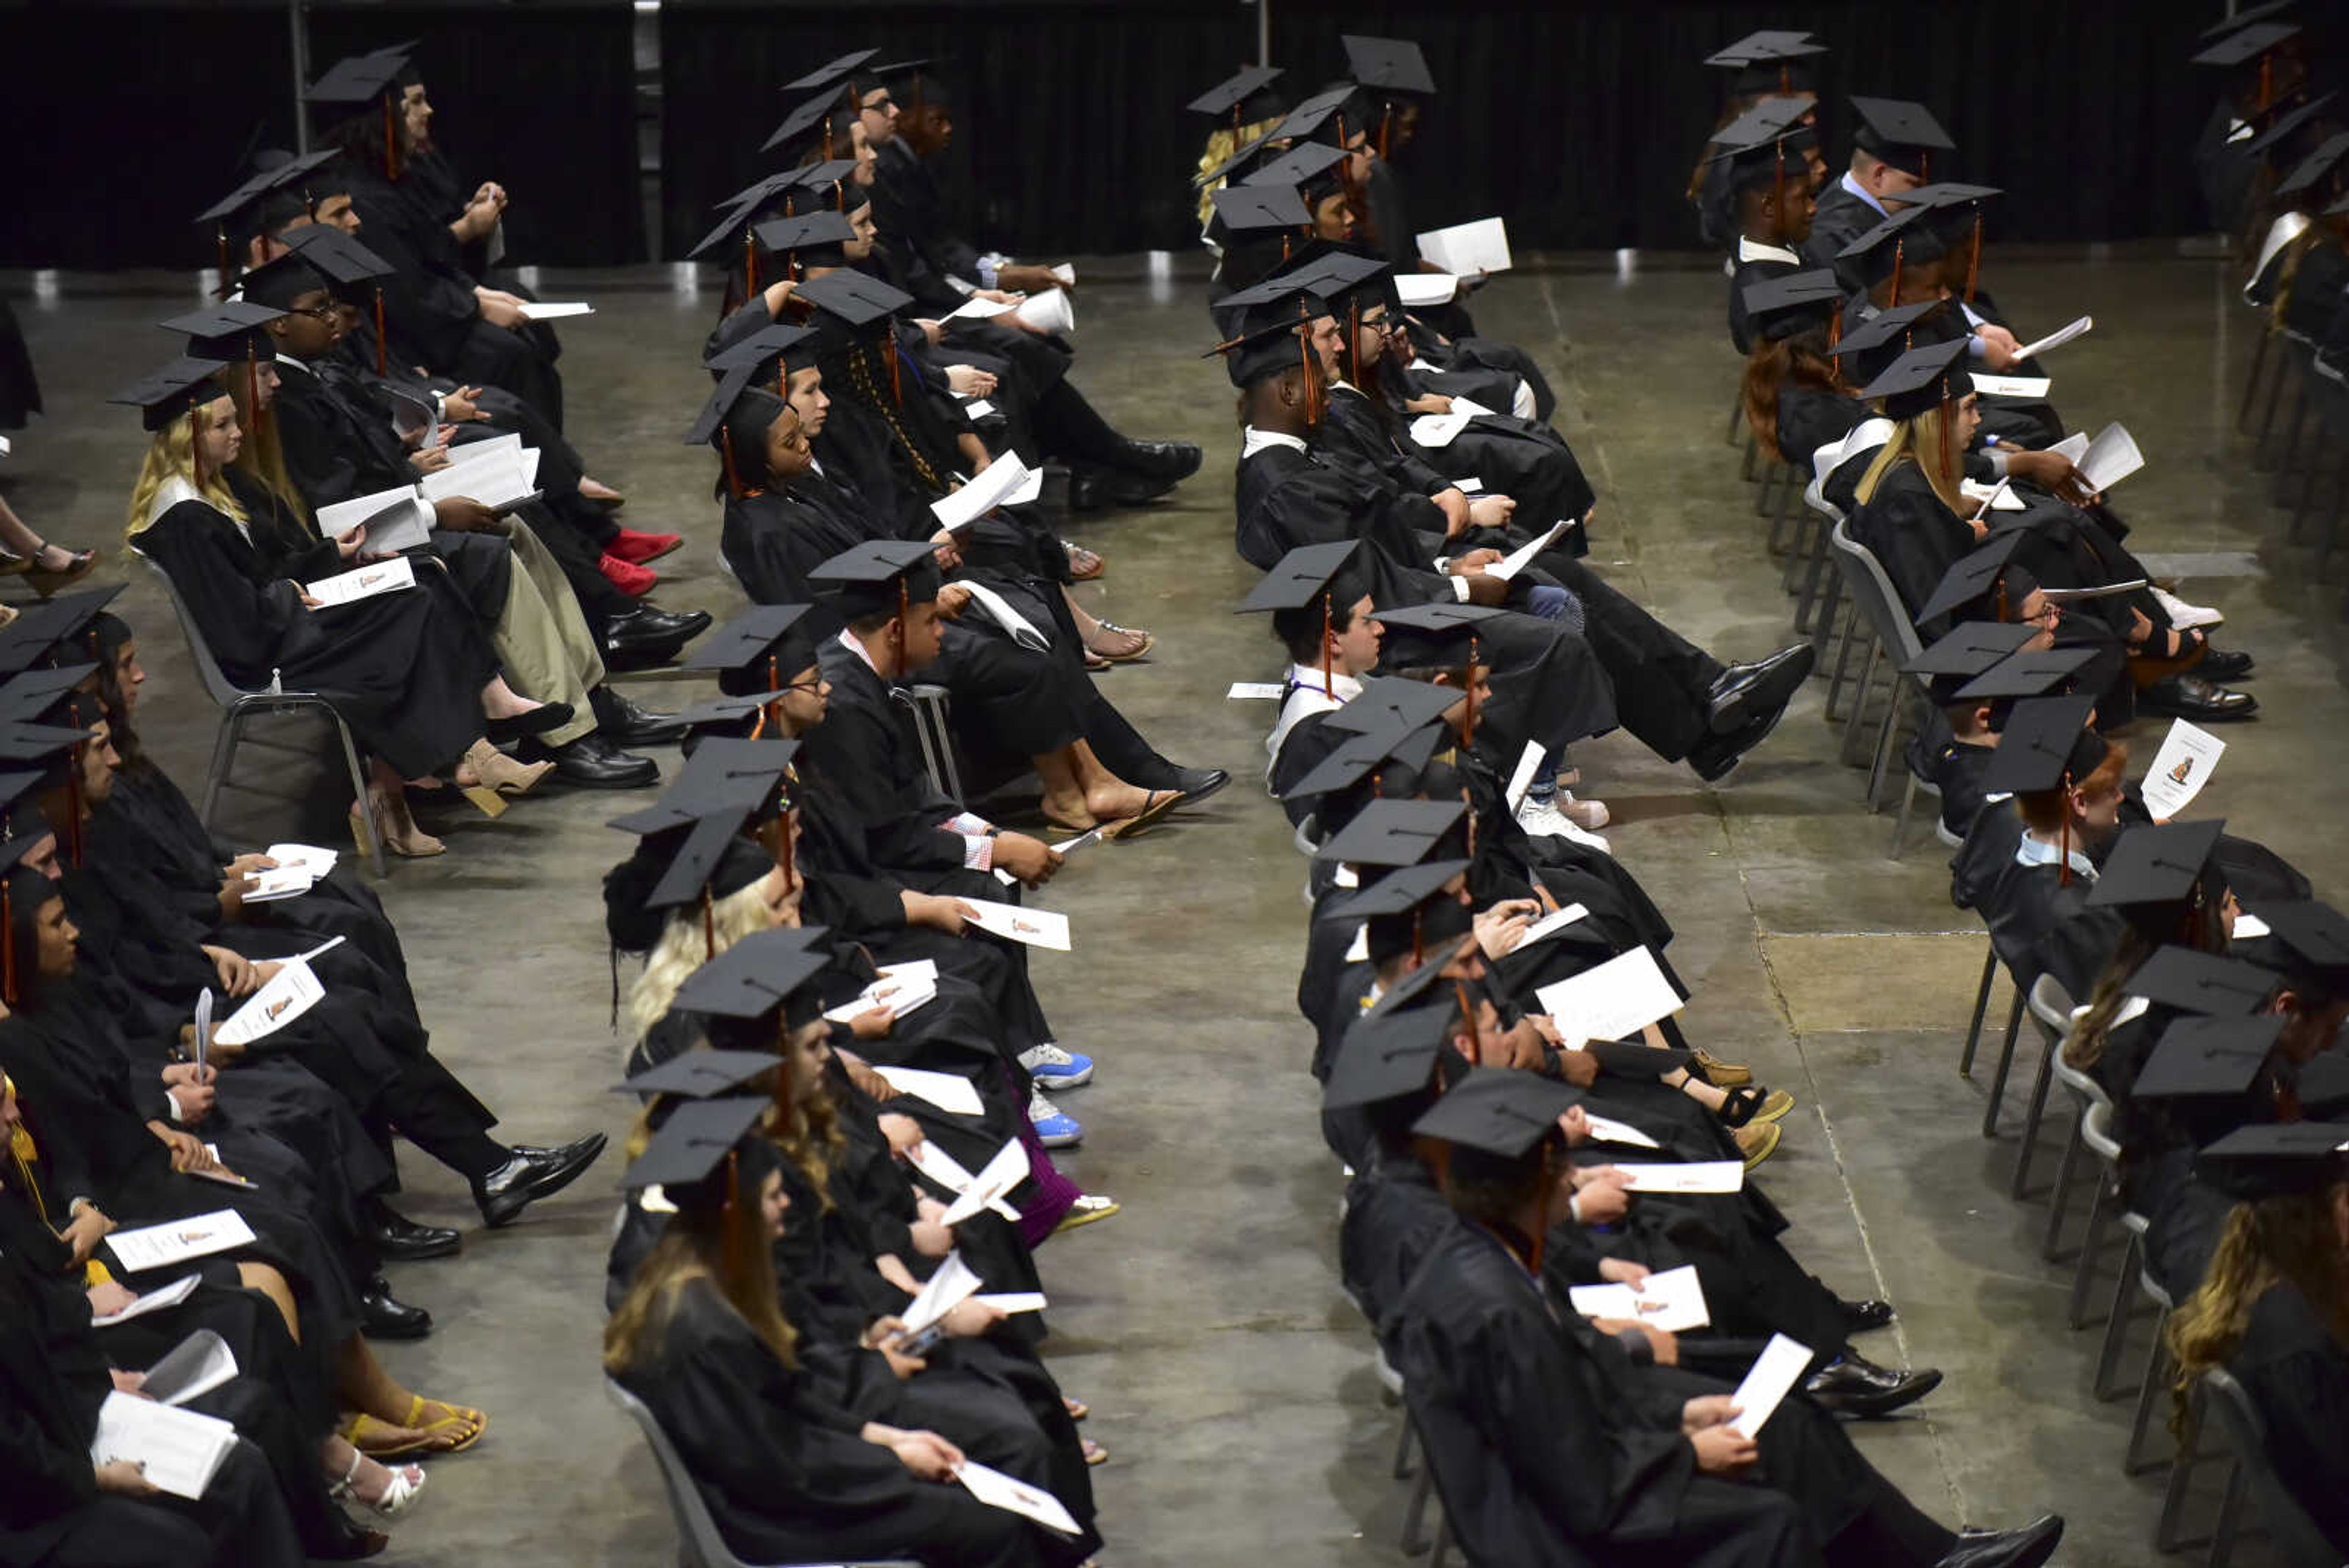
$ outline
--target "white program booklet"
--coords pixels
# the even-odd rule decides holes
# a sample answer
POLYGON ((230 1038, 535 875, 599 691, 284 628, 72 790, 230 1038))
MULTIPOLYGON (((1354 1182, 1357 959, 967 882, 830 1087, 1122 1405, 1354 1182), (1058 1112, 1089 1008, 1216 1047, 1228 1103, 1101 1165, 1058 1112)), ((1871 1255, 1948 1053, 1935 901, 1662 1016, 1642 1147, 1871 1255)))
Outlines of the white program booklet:
POLYGON ((264 853, 281 868, 296 868, 307 871, 314 878, 323 877, 334 869, 338 860, 337 852, 332 849, 296 843, 283 843, 269 846, 264 853))
POLYGON ((948 1253, 902 1314, 907 1336, 918 1335, 939 1322, 952 1308, 978 1292, 982 1281, 961 1259, 958 1249, 948 1253))
POLYGON ((210 1329, 197 1329, 145 1371, 140 1392, 167 1407, 180 1407, 236 1376, 239 1369, 233 1352, 219 1334, 210 1329))
POLYGON ((980 583, 964 577, 955 584, 968 592, 972 603, 978 607, 1016 642, 1035 651, 1045 651, 1051 646, 1045 635, 994 590, 980 583))
POLYGON ((527 319, 535 322, 590 315, 594 313, 593 306, 585 302, 564 302, 525 301, 522 306, 522 313, 527 319))
POLYGON ((825 1018, 843 1023, 876 1008, 889 1008, 895 1016, 903 1018, 936 998, 937 988, 934 979, 904 978, 884 975, 846 1003, 825 1011, 825 1018))
POLYGON ((1529 926, 1509 950, 1515 952, 1548 939, 1586 918, 1588 912, 1585 905, 1578 902, 1564 907, 1529 926))
POLYGON ((1485 568, 1485 575, 1506 581, 1511 580, 1530 564, 1537 556, 1555 543, 1563 533, 1576 525, 1576 519, 1558 519, 1545 534, 1509 553, 1504 559, 1485 568))
POLYGON ((1227 700, 1258 700, 1281 701, 1286 689, 1280 682, 1245 682, 1236 681, 1231 684, 1227 691, 1227 700))
POLYGON ((244 903, 271 901, 299 896, 310 890, 316 879, 310 872, 300 867, 282 867, 249 872, 244 875, 245 887, 240 896, 244 903))
POLYGON ((249 997, 217 1030, 213 1039, 234 1045, 249 1045, 298 1019, 323 998, 323 988, 307 963, 297 958, 283 961, 276 975, 249 997))
POLYGON ((942 1222, 951 1226, 976 1216, 981 1209, 990 1207, 1026 1179, 1030 1172, 1030 1158, 1024 1147, 1016 1137, 1009 1140, 988 1161, 966 1190, 947 1210, 942 1222))
POLYGON ((1569 1049, 1594 1040, 1611 1041, 1635 1035, 1646 1026, 1680 1011, 1685 1003, 1659 966, 1651 951, 1644 946, 1628 951, 1578 975, 1540 989, 1537 993, 1541 1008, 1552 1017, 1569 1049))
POLYGON ((1797 1385, 1814 1357, 1811 1349, 1781 1334, 1774 1334, 1732 1397, 1741 1413, 1730 1423, 1733 1429, 1750 1438, 1757 1435, 1786 1395, 1797 1385))
POLYGON ((1009 1475, 966 1459, 954 1474, 978 1501, 1021 1515, 1060 1533, 1072 1537, 1081 1534, 1080 1527, 1062 1503, 1051 1494, 1009 1475))
POLYGON ((2176 719, 2149 766, 2141 787, 2146 805, 2155 818, 2174 819, 2199 794, 2226 749, 2226 743, 2189 722, 2176 719))
POLYGON ((975 1116, 983 1114, 984 1106, 977 1089, 968 1079, 953 1074, 895 1066, 875 1066, 874 1071, 894 1087, 904 1094, 914 1096, 952 1114, 975 1116))
POLYGON ((1538 741, 1529 740, 1514 767, 1506 793, 1506 803, 1512 814, 1521 807, 1547 753, 1546 745, 1538 741))
POLYGON ((1075 269, 1072 265, 1066 262, 1053 265, 1049 270, 1065 286, 1074 286, 1077 280, 1075 269))
POLYGON ((199 1500, 238 1439, 231 1423, 191 1411, 176 1409, 117 1390, 106 1395, 89 1454, 94 1467, 126 1459, 142 1464, 144 1479, 163 1491, 190 1500, 199 1500))
POLYGON ((1970 372, 1972 388, 1978 392, 2023 399, 2042 399, 2048 395, 2052 383, 2052 378, 2003 376, 1980 371, 1970 372))
POLYGON ((1494 217, 1418 234, 1415 239, 1421 256, 1454 275, 1469 275, 1509 270, 1513 266, 1504 219, 1494 217))
POLYGON ((1459 409, 1455 406, 1452 412, 1421 415, 1413 421, 1409 431, 1412 441, 1421 448, 1439 449, 1448 446, 1466 426, 1474 416, 1459 409))
POLYGON ((1071 950, 1071 929, 1067 916, 1059 912, 973 898, 959 899, 969 921, 989 933, 1026 944, 1063 951, 1071 950))
POLYGON ((1064 290, 1058 288, 1026 296, 1016 307, 1019 319, 1040 331, 1049 334, 1072 333, 1074 327, 1073 310, 1071 296, 1064 290))
POLYGON ((2027 504, 2013 493, 2011 481, 2002 479, 1994 486, 1982 484, 1974 481, 1961 479, 1960 489, 1965 498, 1977 504, 1977 516, 1983 503, 1990 511, 2022 511, 2027 509, 2027 504))
POLYGON ((932 504, 931 509, 944 530, 959 532, 996 507, 1006 503, 1029 479, 1031 472, 1016 454, 1008 453, 992 461, 987 468, 964 485, 932 504))
POLYGON ((334 607, 384 594, 413 588, 415 576, 409 561, 402 556, 385 561, 306 584, 305 591, 324 607, 334 607))
POLYGON ((2085 455, 2089 445, 2089 438, 2085 431, 2075 431, 2047 450, 2064 457, 2077 465, 2085 455))
POLYGON ((1048 1304, 1046 1296, 1041 1292, 1020 1292, 1017 1293, 980 1293, 972 1299, 1008 1314, 1045 1310, 1048 1304))
POLYGON ((1456 296, 1459 281, 1455 275, 1441 273, 1397 273, 1393 278, 1402 305, 1407 309, 1448 303, 1456 296))
POLYGON ((1651 1273, 1641 1284, 1608 1283, 1570 1287, 1572 1309, 1582 1315, 1631 1321, 1675 1334, 1710 1325, 1710 1318, 1700 1281, 1692 1265, 1651 1273))
POLYGON ((2135 441, 2122 425, 2116 422, 2106 425, 2089 444, 2084 455, 2074 460, 2085 483, 2094 491, 2104 492, 2145 466, 2145 460, 2135 441))
POLYGON ((2032 358, 2048 350, 2064 345, 2093 329, 2093 317, 2084 316, 2042 338, 2021 348, 2016 357, 2018 360, 2032 358))
POLYGON ((1656 1140, 1639 1129, 1609 1117, 1590 1113, 1586 1108, 1585 1116, 1592 1137, 1599 1141, 1618 1145, 1660 1150, 1661 1147, 1656 1140))
POLYGON ((373 554, 390 554, 425 542, 436 522, 431 505, 413 486, 403 486, 320 507, 316 519, 322 537, 335 539, 359 525, 367 529, 363 549, 373 554))
MULTIPOLYGON (((958 1198, 968 1191, 978 1179, 933 1140, 926 1138, 906 1154, 906 1159, 920 1172, 958 1198)), ((1020 1216, 1017 1210, 999 1197, 986 1201, 984 1206, 1009 1220, 1017 1221, 1020 1216)))
POLYGON ((252 1244, 256 1237, 242 1215, 232 1210, 224 1210, 148 1227, 112 1232, 105 1241, 124 1272, 136 1273, 252 1244))
POLYGON ((982 320, 1010 312, 1015 308, 1013 305, 988 299, 974 295, 942 319, 950 320, 959 318, 982 320))
POLYGON ((1636 1191, 1693 1194, 1721 1194, 1740 1191, 1744 1182, 1744 1165, 1738 1160, 1655 1164, 1618 1162, 1613 1168, 1625 1175, 1627 1189, 1636 1191))
POLYGON ((166 1310, 188 1300, 201 1282, 201 1276, 191 1274, 136 1297, 132 1303, 117 1313, 93 1316, 92 1323, 96 1328, 111 1326, 156 1312, 166 1310))

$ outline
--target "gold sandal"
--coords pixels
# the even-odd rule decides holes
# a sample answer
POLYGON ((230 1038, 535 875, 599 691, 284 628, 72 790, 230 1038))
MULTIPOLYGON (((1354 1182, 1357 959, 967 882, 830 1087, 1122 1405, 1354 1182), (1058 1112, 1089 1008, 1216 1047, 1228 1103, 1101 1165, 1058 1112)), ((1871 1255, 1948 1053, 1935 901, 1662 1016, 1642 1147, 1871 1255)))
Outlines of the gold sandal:
POLYGON ((472 1430, 441 1448, 427 1446, 425 1452, 444 1453, 460 1452, 473 1446, 486 1431, 490 1420, 484 1412, 414 1395, 408 1413, 407 1425, 429 1436, 450 1428, 460 1428, 471 1424, 472 1430), (435 1421, 421 1420, 429 1406, 437 1406, 451 1413, 435 1421))

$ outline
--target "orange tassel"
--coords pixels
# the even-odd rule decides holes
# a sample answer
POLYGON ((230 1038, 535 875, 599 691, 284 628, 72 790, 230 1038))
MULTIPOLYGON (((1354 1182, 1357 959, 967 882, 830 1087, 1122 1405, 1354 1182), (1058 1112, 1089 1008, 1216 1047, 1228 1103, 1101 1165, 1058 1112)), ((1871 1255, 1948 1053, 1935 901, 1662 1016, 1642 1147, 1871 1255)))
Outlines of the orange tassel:
POLYGON ((2059 827, 2059 887, 2069 887, 2071 880, 2071 869, 2069 864, 2070 821, 2071 805, 2068 797, 2074 784, 2068 769, 2063 775, 2062 790, 2064 796, 2063 814, 2059 827))
POLYGON ((714 902, 709 887, 705 884, 701 891, 700 902, 705 929, 706 950, 708 959, 715 960, 714 902))
POLYGON ((392 102, 388 93, 379 99, 384 143, 384 166, 387 180, 397 181, 399 173, 392 102))
POLYGON ((5 884, 0 882, 0 999, 12 1007, 18 1002, 14 946, 13 904, 5 884))
POLYGON ((1390 155, 1390 137, 1393 109, 1391 101, 1383 105, 1377 140, 1377 152, 1381 160, 1384 161, 1390 155))
POLYGON ((1965 303, 1971 304, 1976 295, 1982 248, 1983 216, 1978 206, 1971 236, 1964 292, 1965 303))
POLYGON ((719 448, 725 480, 730 495, 736 499, 743 498, 743 491, 740 482, 731 445, 729 426, 722 421, 719 428, 719 448))
POLYGON ((1466 705, 1464 746, 1473 747, 1477 717, 1475 669, 1479 655, 1479 640, 1472 632, 1469 666, 1466 676, 1466 705))
POLYGON ((899 407, 903 406, 900 358, 893 335, 887 346, 893 398, 899 407))
POLYGON ((1900 302, 1900 288, 1905 254, 1905 237, 1896 241, 1895 265, 1891 276, 1891 292, 1887 306, 1897 307, 1900 302))
POLYGON ((378 286, 374 292, 373 312, 377 341, 376 348, 377 371, 379 377, 387 374, 387 346, 385 324, 385 309, 381 286, 378 286))
POLYGON ((782 857, 781 865, 785 877, 787 892, 798 887, 795 870, 792 823, 793 811, 787 806, 782 822, 782 857))
POLYGON ((746 228, 744 235, 744 261, 747 296, 757 296, 760 292, 756 254, 756 241, 751 233, 746 228))
POLYGON ((1322 597, 1323 619, 1320 662, 1325 693, 1334 701, 1333 656, 1332 643, 1334 617, 1331 594, 1325 588, 1322 597))

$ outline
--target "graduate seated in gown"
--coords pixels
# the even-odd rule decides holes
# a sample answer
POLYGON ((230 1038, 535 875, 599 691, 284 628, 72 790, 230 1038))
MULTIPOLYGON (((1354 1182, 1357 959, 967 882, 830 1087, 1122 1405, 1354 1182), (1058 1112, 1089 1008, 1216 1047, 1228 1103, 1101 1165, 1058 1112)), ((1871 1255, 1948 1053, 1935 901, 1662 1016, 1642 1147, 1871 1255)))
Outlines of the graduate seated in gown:
POLYGON ((1574 1091, 1512 1069, 1478 1069, 1452 1086, 1413 1129, 1446 1149, 1443 1192, 1454 1216, 1431 1242, 1395 1313, 1405 1394, 1454 1528, 1474 1560, 1528 1564, 1650 1561, 1971 1568, 2037 1568, 2060 1543, 2064 1521, 2053 1514, 2011 1531, 1960 1532, 1935 1522, 1865 1461, 1835 1421, 1798 1394, 1768 1411, 1741 1412, 1729 1384, 1680 1367, 1678 1339, 1659 1330, 1563 1311, 1543 1274, 1544 1240, 1577 1196, 1559 1119, 1573 1106, 1574 1091))
POLYGON ((1755 110, 1716 136, 1727 194, 1734 208, 1737 233, 1728 287, 1728 322, 1732 343, 1741 356, 1751 355, 1758 339, 1748 299, 1758 286, 1798 275, 1806 266, 1798 248, 1808 238, 1816 208, 1816 185, 1810 171, 1818 139, 1815 125, 1803 122, 1816 118, 1816 100, 1790 97, 1764 99, 1755 110))
POLYGON ((2266 1424, 2266 1462, 2337 1553, 2349 1557, 2349 1505, 2338 1482, 2349 1465, 2349 1126, 2335 1121, 2245 1128, 2210 1145, 2196 1160, 2202 1180, 2231 1200, 2207 1280, 2171 1314, 2163 1332, 2178 1366, 2172 1429, 2189 1431, 2189 1397, 2202 1372, 2222 1366, 2242 1386, 2266 1424))

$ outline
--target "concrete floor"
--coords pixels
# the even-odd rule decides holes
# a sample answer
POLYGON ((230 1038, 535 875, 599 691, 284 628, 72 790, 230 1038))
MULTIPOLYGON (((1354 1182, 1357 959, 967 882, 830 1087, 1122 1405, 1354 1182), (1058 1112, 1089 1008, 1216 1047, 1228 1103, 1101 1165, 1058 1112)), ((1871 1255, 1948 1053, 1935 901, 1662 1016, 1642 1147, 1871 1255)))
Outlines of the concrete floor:
MULTIPOLYGON (((1160 637, 1160 658, 1103 678, 1118 702, 1178 761, 1229 766, 1239 781, 1178 827, 1081 858, 1048 894, 1075 921, 1076 952, 1039 958, 1035 973, 1062 1039, 1102 1058, 1100 1081, 1069 1098, 1092 1137, 1068 1166, 1125 1212, 1048 1249, 1055 1371, 1097 1411, 1088 1429, 1115 1455, 1096 1479, 1113 1564, 1392 1564, 1403 1490, 1385 1471, 1399 1417, 1378 1399, 1365 1333, 1333 1277, 1336 1168, 1320 1145, 1293 996, 1302 867, 1278 812, 1255 785, 1268 706, 1224 701, 1226 685, 1278 670, 1261 626, 1229 613, 1254 576, 1230 551, 1231 404, 1195 293, 1114 260, 1085 265, 1080 382, 1122 428, 1205 442, 1206 470, 1166 504, 1072 530, 1112 562, 1088 601, 1160 637)), ((1981 1525, 2061 1508, 2073 1521, 2062 1562, 2082 1568, 2146 1563, 2158 1480, 2117 1475, 2127 1407, 2088 1397, 2094 1337, 2062 1326, 2068 1271, 2037 1261, 2044 1208, 2005 1196, 2013 1143, 1979 1137, 1984 1083, 1951 1074, 1982 950, 1930 844, 1888 862, 1889 817, 1868 818, 1813 688, 1763 753, 1719 792, 1618 736, 1577 748, 1587 787, 1614 807, 1613 843, 1675 922, 1692 1035, 1800 1099, 1764 1180, 1798 1221, 1798 1252, 1847 1294, 1890 1296, 1904 1316, 1870 1353, 1947 1369, 1945 1388, 1907 1416, 1858 1432, 1863 1449, 1933 1513, 1981 1525)), ((2232 750, 2203 805, 2339 889, 2349 843, 2320 794, 2348 718, 2335 591, 2309 582, 2229 429, 2250 326, 2210 264, 2149 258, 2009 265, 1995 278, 2013 318, 2036 331, 2093 308, 2098 329, 2055 359, 2062 405, 2077 424, 2125 418, 2151 461, 2122 493, 2143 551, 2235 553, 2186 591, 2230 613, 2225 640, 2257 651, 2265 718, 2227 732, 2232 750)), ((415 1387, 486 1407, 494 1429, 478 1452, 440 1462, 390 1560, 417 1564, 641 1564, 667 1560, 670 1526, 644 1449, 597 1389, 600 1283, 616 1156, 511 1231, 481 1233, 458 1183, 411 1158, 407 1208, 469 1230, 462 1257, 399 1270, 398 1288, 440 1317, 432 1339, 382 1353, 415 1387)), ((1567 431, 1603 496, 1593 539, 1609 575, 1723 658, 1754 657, 1788 640, 1789 612, 1720 424, 1736 365, 1722 337, 1720 276, 1687 265, 1628 273, 1569 260, 1497 281, 1476 306, 1484 330, 1524 343, 1552 369, 1567 431)), ((596 884, 625 844, 599 826, 636 796, 533 798, 501 822, 451 821, 446 857, 398 865, 386 886, 440 1052, 528 1141, 622 1127, 596 884)), ((674 292, 667 269, 546 278, 543 295, 594 299, 599 314, 565 329, 572 430, 596 473, 629 491, 632 524, 685 531, 691 545, 664 565, 663 603, 729 613, 740 598, 717 557, 709 456, 678 441, 707 383, 691 361, 716 301, 674 292)), ((98 401, 177 347, 146 324, 195 305, 188 279, 70 276, 21 310, 53 411, 0 467, 0 489, 49 537, 114 546, 141 440, 130 413, 98 401)), ((214 728, 161 597, 142 575, 119 606, 148 637, 150 744, 192 791, 214 728)), ((662 702, 698 689, 646 686, 662 702)))

